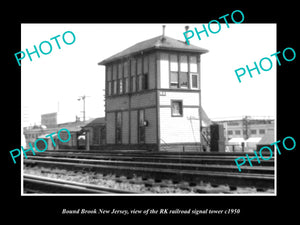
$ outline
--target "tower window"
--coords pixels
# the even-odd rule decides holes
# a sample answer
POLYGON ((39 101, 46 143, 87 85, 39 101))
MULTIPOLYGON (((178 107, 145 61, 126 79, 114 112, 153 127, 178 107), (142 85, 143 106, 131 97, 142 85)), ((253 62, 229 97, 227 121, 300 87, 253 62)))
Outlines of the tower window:
POLYGON ((174 117, 182 117, 183 115, 183 113, 182 100, 171 100, 171 115, 174 117))
POLYGON ((170 84, 171 88, 178 88, 178 83, 179 85, 178 78, 178 72, 171 72, 171 80, 170 84))
POLYGON ((180 72, 180 78, 179 76, 180 82, 180 88, 188 88, 188 73, 186 72, 180 72))
POLYGON ((198 74, 191 74, 191 88, 194 89, 198 89, 198 74))

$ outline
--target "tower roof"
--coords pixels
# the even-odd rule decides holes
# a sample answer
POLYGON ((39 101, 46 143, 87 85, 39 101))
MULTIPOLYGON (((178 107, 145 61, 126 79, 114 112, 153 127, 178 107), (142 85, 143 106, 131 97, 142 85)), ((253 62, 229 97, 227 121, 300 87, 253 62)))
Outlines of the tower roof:
POLYGON ((162 35, 155 37, 138 43, 112 56, 98 63, 98 65, 105 65, 111 62, 136 53, 152 50, 154 49, 169 50, 177 51, 192 52, 203 54, 208 52, 209 51, 205 49, 194 45, 189 45, 187 44, 183 41, 178 40, 162 35))

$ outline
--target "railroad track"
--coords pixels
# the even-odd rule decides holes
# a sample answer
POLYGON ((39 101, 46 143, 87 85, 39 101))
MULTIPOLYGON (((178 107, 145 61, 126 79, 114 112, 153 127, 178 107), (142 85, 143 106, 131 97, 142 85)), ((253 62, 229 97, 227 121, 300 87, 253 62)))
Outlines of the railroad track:
POLYGON ((70 194, 74 193, 93 194, 136 194, 133 192, 123 190, 115 189, 88 184, 68 181, 38 176, 25 174, 23 175, 24 187, 24 192, 27 193, 66 193, 70 194))
MULTIPOLYGON (((27 158, 34 161, 26 161, 33 163, 39 161, 66 162, 78 164, 86 164, 103 165, 133 167, 142 167, 153 168, 172 169, 184 170, 203 171, 212 171, 233 172, 237 172, 237 168, 236 165, 211 164, 215 159, 209 159, 209 161, 205 160, 201 160, 202 163, 197 163, 193 162, 193 163, 182 162, 178 163, 166 162, 139 161, 117 160, 90 159, 80 158, 56 157, 42 156, 44 157, 38 156, 30 156, 27 158)), ((267 167, 257 166, 253 167, 247 166, 243 166, 243 173, 257 173, 270 174, 274 174, 274 168, 269 166, 267 167)), ((230 159, 226 159, 227 161, 230 159)))
POLYGON ((235 154, 188 154, 184 155, 178 154, 148 154, 125 153, 115 152, 111 154, 107 153, 102 154, 98 152, 95 154, 73 151, 75 152, 66 151, 68 152, 54 152, 33 156, 28 156, 28 159, 24 160, 25 164, 31 166, 37 166, 49 168, 57 168, 78 171, 89 171, 98 172, 104 174, 114 174, 118 176, 125 176, 129 177, 136 176, 140 176, 147 179, 152 178, 156 180, 169 179, 179 182, 184 181, 192 183, 208 182, 214 185, 227 185, 234 189, 238 187, 254 187, 258 189, 274 189, 274 159, 262 162, 262 164, 252 161, 255 167, 243 166, 242 172, 239 172, 233 160, 238 156, 235 154))
MULTIPOLYGON (((227 165, 234 165, 237 169, 234 159, 235 159, 242 154, 228 154, 230 155, 224 154, 190 154, 186 155, 182 154, 159 154, 155 153, 151 154, 147 153, 148 154, 127 153, 113 152, 112 154, 99 152, 95 153, 90 153, 74 151, 74 152, 69 151, 65 152, 55 151, 57 152, 48 152, 40 153, 33 157, 44 157, 48 156, 54 158, 60 158, 64 157, 68 158, 87 159, 94 159, 110 161, 125 161, 148 162, 153 162, 157 163, 160 162, 164 163, 185 164, 204 164, 227 165)), ((257 160, 253 160, 252 164, 256 166, 265 166, 274 167, 274 158, 265 161, 261 160, 261 164, 257 163, 257 160)))

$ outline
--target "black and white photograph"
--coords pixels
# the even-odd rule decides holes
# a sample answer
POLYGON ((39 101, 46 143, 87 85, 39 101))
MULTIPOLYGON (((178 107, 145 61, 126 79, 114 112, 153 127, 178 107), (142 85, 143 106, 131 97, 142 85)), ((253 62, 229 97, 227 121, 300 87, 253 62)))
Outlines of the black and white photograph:
POLYGON ((84 2, 77 11, 70 6, 67 10, 57 5, 56 9, 50 13, 40 5, 28 11, 19 5, 14 13, 9 13, 4 22, 9 24, 10 30, 2 35, 6 38, 4 45, 5 69, 3 73, 2 103, 5 123, 2 127, 3 144, 2 171, 4 215, 12 220, 20 217, 22 223, 49 222, 72 224, 73 220, 101 224, 120 219, 125 223, 141 219, 142 223, 153 217, 158 223, 162 219, 175 218, 185 223, 191 218, 200 223, 207 222, 214 223, 214 219, 243 222, 252 220, 261 223, 296 216, 298 207, 293 202, 297 202, 297 137, 298 133, 297 80, 296 5, 284 3, 269 5, 247 3, 247 7, 217 5, 210 7, 202 2, 196 3, 172 3, 165 9, 161 4, 140 2, 138 7, 128 3, 124 8, 115 2, 115 6, 110 8, 101 3, 91 5, 84 2))
POLYGON ((23 146, 26 156, 23 160, 23 194, 90 194, 187 195, 276 195, 275 152, 270 148, 259 153, 260 148, 275 142, 276 116, 276 57, 271 64, 259 60, 276 52, 276 24, 219 23, 215 22, 207 24, 22 24, 22 50, 25 54, 20 53, 22 68, 22 118, 23 146), (250 67, 246 75, 237 77, 235 69, 250 67), (188 37, 197 32, 201 39, 188 37), (35 88, 25 88, 34 83, 35 88))

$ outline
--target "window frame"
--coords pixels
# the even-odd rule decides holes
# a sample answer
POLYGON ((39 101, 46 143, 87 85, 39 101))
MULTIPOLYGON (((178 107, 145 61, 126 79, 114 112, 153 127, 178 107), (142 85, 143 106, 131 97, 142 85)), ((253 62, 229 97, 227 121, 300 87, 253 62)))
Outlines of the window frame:
POLYGON ((191 72, 190 75, 190 89, 198 90, 199 88, 199 74, 194 72, 191 72), (196 75, 197 77, 197 87, 193 87, 193 78, 192 80, 193 75, 196 75))
POLYGON ((188 74, 189 70, 189 55, 185 54, 179 54, 178 60, 179 66, 179 72, 187 72, 188 74), (184 59, 185 57, 186 61, 182 59, 184 59))
POLYGON ((129 83, 130 81, 129 77, 125 77, 123 81, 124 81, 123 87, 124 85, 123 90, 124 88, 124 93, 126 94, 130 92, 130 87, 129 83))
POLYGON ((199 90, 200 88, 200 73, 198 67, 198 63, 197 56, 193 54, 186 54, 179 52, 175 53, 170 53, 169 56, 169 88, 172 89, 182 89, 199 90), (192 87, 193 83, 192 77, 197 75, 197 87, 192 87), (183 76, 187 79, 187 85, 181 85, 181 83, 183 76), (173 76, 177 76, 177 82, 172 82, 171 76, 172 78, 173 76))
POLYGON ((259 134, 262 135, 266 134, 266 130, 264 129, 259 129, 259 134))
POLYGON ((123 86, 123 79, 121 78, 119 79, 118 80, 118 94, 121 95, 122 95, 124 91, 123 86))
POLYGON ((112 87, 113 85, 112 90, 112 95, 117 95, 118 93, 117 89, 118 91, 118 84, 117 80, 113 80, 113 84, 112 87))
POLYGON ((172 89, 176 89, 179 88, 179 74, 178 76, 179 72, 170 71, 170 78, 169 85, 171 86, 168 86, 172 89), (172 74, 176 74, 177 82, 172 82, 172 74))
POLYGON ((112 81, 108 81, 107 84, 107 96, 111 96, 112 94, 112 81))
POLYGON ((138 74, 137 77, 137 85, 138 83, 137 88, 137 92, 139 92, 143 90, 143 82, 142 84, 143 80, 143 74, 138 74))
POLYGON ((138 85, 137 90, 138 92, 143 91, 148 89, 148 73, 141 73, 143 74, 139 74, 137 77, 138 80, 137 81, 138 85))
POLYGON ((189 73, 187 72, 179 72, 179 77, 178 84, 179 88, 184 89, 190 89, 189 86, 189 73), (185 76, 186 74, 186 86, 185 86, 181 84, 182 78, 183 73, 185 76))
POLYGON ((189 55, 189 59, 188 57, 189 63, 189 68, 188 68, 190 73, 199 73, 198 68, 197 56, 195 55, 189 55), (192 59, 193 57, 195 60, 195 64, 192 59), (197 69, 194 71, 193 68, 197 69))
POLYGON ((242 131, 241 133, 241 130, 235 130, 234 133, 234 135, 241 135, 242 131))
POLYGON ((138 117, 137 115, 138 122, 137 120, 138 124, 138 143, 141 144, 145 144, 146 140, 146 127, 144 125, 144 121, 146 121, 145 116, 146 116, 145 113, 145 109, 139 109, 138 112, 138 117))
POLYGON ((130 68, 129 77, 130 79, 129 84, 130 82, 129 89, 129 93, 133 93, 137 92, 137 59, 134 57, 133 56, 130 60, 130 68))
POLYGON ((122 134, 123 118, 122 111, 118 111, 116 112, 115 113, 115 144, 122 144, 122 134), (120 120, 120 121, 118 120, 119 118, 120 120))
POLYGON ((131 84, 130 87, 130 91, 131 93, 135 93, 137 91, 136 82, 136 76, 132 76, 130 80, 131 84))
POLYGON ((171 110, 171 117, 183 117, 183 100, 178 99, 174 99, 172 100, 171 101, 171 108, 170 106, 171 110), (179 115, 175 114, 174 113, 173 108, 173 104, 177 102, 180 103, 181 109, 179 109, 179 115))
POLYGON ((149 77, 148 73, 149 72, 143 74, 143 83, 142 81, 143 85, 143 89, 145 90, 148 90, 149 88, 149 77))

